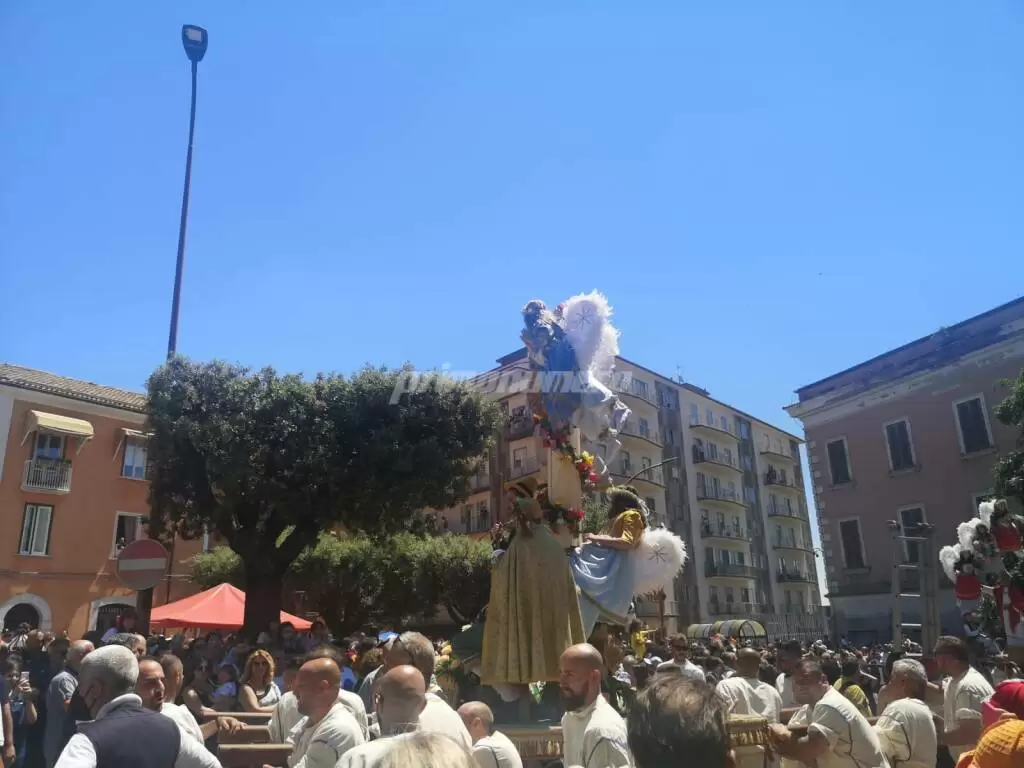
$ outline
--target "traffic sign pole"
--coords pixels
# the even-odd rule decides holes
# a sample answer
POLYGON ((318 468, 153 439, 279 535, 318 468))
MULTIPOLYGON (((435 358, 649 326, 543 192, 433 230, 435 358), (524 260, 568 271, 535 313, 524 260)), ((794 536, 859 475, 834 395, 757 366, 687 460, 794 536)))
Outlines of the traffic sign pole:
POLYGON ((166 550, 160 542, 154 539, 139 539, 126 546, 118 555, 116 571, 119 579, 123 585, 137 591, 137 606, 140 632, 148 634, 152 600, 153 589, 166 575, 170 559, 166 550))

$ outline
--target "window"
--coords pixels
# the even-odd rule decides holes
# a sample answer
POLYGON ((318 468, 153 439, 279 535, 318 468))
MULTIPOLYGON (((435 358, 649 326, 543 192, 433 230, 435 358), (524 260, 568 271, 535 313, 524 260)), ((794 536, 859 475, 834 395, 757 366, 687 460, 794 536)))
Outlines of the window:
MULTIPOLYGON (((125 548, 129 543, 141 538, 142 526, 142 515, 138 514, 118 512, 116 517, 112 549, 110 557, 115 558, 121 550, 125 548)), ((204 534, 204 547, 206 544, 206 534, 204 534)))
POLYGON ((744 488, 744 495, 746 503, 756 503, 756 493, 754 488, 748 486, 744 488))
POLYGON ((471 505, 466 505, 462 511, 462 524, 465 532, 469 532, 472 526, 473 506, 471 505))
POLYGON ((675 441, 674 429, 668 429, 666 434, 667 440, 668 445, 674 445, 675 441))
POLYGON ((526 413, 526 405, 520 405, 513 408, 512 413, 512 418, 517 419, 525 417, 526 413))
POLYGON ((656 511, 655 499, 651 497, 645 497, 645 502, 647 506, 648 510, 653 515, 656 511))
POLYGON ((851 482, 852 477, 849 464, 847 446, 845 438, 841 438, 828 442, 826 447, 827 451, 830 472, 833 486, 851 482))
POLYGON ((648 457, 641 457, 641 467, 644 469, 650 468, 652 465, 652 460, 648 457))
POLYGON ((844 563, 846 568, 862 568, 866 567, 858 518, 839 521, 840 533, 844 563))
POLYGON ((741 566, 745 565, 745 552, 739 551, 734 553, 735 560, 737 564, 741 566))
POLYGON ((714 426, 714 417, 712 409, 706 409, 705 420, 706 420, 706 424, 710 426, 714 426))
POLYGON ((742 466, 744 470, 748 471, 752 471, 753 465, 751 456, 744 454, 742 457, 742 466))
MULTIPOLYGON (((925 522, 924 509, 919 507, 899 509, 899 518, 903 528, 903 535, 910 536, 919 535, 914 528, 925 522)), ((905 562, 920 564, 920 542, 910 541, 903 541, 904 548, 905 562)))
POLYGON ((147 443, 145 439, 130 437, 125 440, 124 455, 124 460, 121 477, 137 479, 144 479, 146 474, 147 458, 147 443))
POLYGON ((713 585, 709 587, 710 602, 714 603, 718 603, 719 598, 718 595, 718 587, 713 585))
POLYGON ((734 601, 735 591, 734 593, 734 588, 730 586, 725 586, 725 598, 726 604, 732 604, 734 601))
POLYGON ((19 551, 20 555, 48 555, 53 511, 53 507, 47 505, 27 504, 24 511, 23 523, 19 551))
POLYGON ((750 603, 750 589, 744 586, 741 590, 741 602, 746 603, 750 603))
POLYGON ((991 448, 993 444, 983 397, 979 395, 954 404, 954 408, 956 421, 958 426, 961 453, 968 454, 991 448))
POLYGON ((884 428, 890 467, 892 471, 898 471, 910 469, 916 466, 916 462, 913 448, 909 422, 905 419, 885 424, 884 428))
POLYGON ((513 448, 513 468, 520 468, 526 461, 526 447, 513 448))
POLYGON ((631 457, 628 451, 622 451, 620 452, 623 469, 624 472, 631 472, 631 457))
POLYGON ((712 547, 707 547, 705 553, 705 558, 707 562, 712 563, 717 563, 716 552, 712 547))
POLYGON ((632 387, 633 393, 645 399, 649 398, 648 391, 648 385, 645 381, 634 379, 632 382, 632 387))
POLYGON ((34 458, 41 459, 59 460, 63 458, 64 437, 58 435, 41 431, 37 433, 34 458))
POLYGON ((645 437, 649 437, 650 431, 649 423, 647 419, 643 418, 638 418, 638 431, 641 436, 645 437))
POLYGON ((723 461, 731 466, 733 465, 733 461, 732 450, 729 448, 723 448, 723 461))
POLYGON ((725 416, 721 416, 719 421, 720 427, 723 431, 729 432, 730 431, 728 422, 728 418, 725 416))
POLYGON ((695 425, 699 423, 699 410, 697 404, 689 403, 690 420, 690 424, 695 425))
POLYGON ((477 530, 484 531, 488 530, 490 527, 490 521, 489 508, 487 502, 479 502, 477 506, 477 530))
POLYGON ((740 434, 743 439, 750 439, 750 428, 748 422, 740 422, 740 434))

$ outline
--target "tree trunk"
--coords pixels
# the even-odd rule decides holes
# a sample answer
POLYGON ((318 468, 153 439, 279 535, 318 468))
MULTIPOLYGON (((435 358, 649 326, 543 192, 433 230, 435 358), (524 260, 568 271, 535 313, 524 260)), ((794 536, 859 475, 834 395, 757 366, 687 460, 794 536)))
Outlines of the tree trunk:
POLYGON ((283 579, 279 576, 259 573, 251 575, 247 573, 245 590, 246 594, 244 622, 244 628, 247 632, 256 634, 268 630, 271 622, 280 620, 283 600, 283 579))

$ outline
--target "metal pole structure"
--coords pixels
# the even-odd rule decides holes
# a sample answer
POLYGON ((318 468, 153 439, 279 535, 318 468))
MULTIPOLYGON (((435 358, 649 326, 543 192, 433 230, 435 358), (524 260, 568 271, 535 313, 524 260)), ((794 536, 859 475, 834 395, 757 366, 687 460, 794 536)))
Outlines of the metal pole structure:
POLYGON ((175 276, 167 354, 168 361, 176 354, 181 285, 182 280, 190 189, 197 96, 197 75, 198 61, 194 60, 191 63, 191 97, 189 127, 186 161, 179 230, 175 276))

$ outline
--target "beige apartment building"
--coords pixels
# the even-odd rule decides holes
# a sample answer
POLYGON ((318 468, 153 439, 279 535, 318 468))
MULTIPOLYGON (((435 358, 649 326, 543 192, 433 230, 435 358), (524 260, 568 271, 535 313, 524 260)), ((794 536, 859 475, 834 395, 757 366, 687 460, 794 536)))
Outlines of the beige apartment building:
MULTIPOLYGON (((785 409, 804 424, 835 631, 859 644, 890 638, 893 578, 899 578, 899 589, 916 592, 918 573, 897 567, 921 562, 919 543, 893 541, 889 521, 907 525, 924 522, 934 526, 934 547, 955 543, 955 527, 976 513, 977 504, 993 492, 993 467, 1000 452, 1012 448, 1018 435, 995 419, 994 409, 1007 393, 1003 380, 1017 377, 1024 366, 1024 299, 1019 299, 913 342, 797 390, 798 402, 785 409)), ((936 571, 943 631, 959 633, 962 626, 950 582, 936 571)), ((921 601, 900 600, 902 621, 921 623, 921 601)))
MULTIPOLYGON (((688 625, 740 618, 758 619, 774 636, 819 637, 827 632, 822 610, 797 437, 712 398, 707 391, 669 378, 620 357, 615 372, 628 375, 628 385, 618 392, 632 412, 619 438, 619 445, 587 444, 583 447, 606 460, 613 479, 622 482, 629 478, 647 502, 654 524, 665 525, 683 537, 692 557, 673 595, 664 604, 668 631, 684 630, 688 625)), ((481 378, 485 387, 501 381, 500 391, 492 391, 505 413, 504 428, 488 460, 488 471, 474 480, 475 493, 460 507, 439 512, 440 529, 483 537, 494 522, 508 520, 507 500, 501 490, 505 482, 531 475, 544 477, 547 455, 536 432, 525 391, 515 392, 515 385, 530 378, 524 349, 498 359, 498 367, 481 378)), ((651 623, 659 616, 659 605, 641 600, 637 613, 651 623)))

